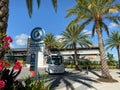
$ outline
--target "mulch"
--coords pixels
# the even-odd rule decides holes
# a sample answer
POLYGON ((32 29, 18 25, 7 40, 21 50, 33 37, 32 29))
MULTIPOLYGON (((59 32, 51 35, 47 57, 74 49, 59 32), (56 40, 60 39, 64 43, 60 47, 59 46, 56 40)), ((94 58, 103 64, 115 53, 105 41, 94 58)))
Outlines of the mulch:
POLYGON ((98 81, 111 83, 115 82, 119 82, 117 80, 113 79, 100 78, 96 80, 98 80, 98 81))

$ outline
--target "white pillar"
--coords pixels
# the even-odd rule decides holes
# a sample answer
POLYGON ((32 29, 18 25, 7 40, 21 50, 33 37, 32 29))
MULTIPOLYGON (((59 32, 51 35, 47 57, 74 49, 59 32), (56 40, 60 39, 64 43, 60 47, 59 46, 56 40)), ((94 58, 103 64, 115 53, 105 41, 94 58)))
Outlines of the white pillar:
POLYGON ((38 69, 40 67, 44 67, 44 57, 43 52, 38 51, 38 69))

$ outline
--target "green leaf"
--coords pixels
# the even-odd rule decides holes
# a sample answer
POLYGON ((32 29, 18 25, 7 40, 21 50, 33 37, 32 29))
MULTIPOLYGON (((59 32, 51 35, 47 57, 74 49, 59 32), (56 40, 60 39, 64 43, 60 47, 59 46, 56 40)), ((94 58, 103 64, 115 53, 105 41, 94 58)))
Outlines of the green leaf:
POLYGON ((57 0, 52 0, 52 3, 55 10, 56 13, 57 11, 57 0))
POLYGON ((40 7, 40 0, 37 0, 38 8, 40 7))
POLYGON ((33 6, 32 7, 33 0, 26 0, 26 4, 27 4, 28 11, 30 18, 31 18, 33 6))

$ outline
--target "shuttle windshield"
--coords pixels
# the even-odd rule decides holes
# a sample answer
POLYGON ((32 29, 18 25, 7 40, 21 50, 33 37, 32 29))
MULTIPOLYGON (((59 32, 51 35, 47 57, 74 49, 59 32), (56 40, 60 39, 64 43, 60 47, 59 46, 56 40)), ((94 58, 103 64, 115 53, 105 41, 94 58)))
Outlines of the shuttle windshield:
POLYGON ((63 63, 62 58, 62 56, 61 56, 51 55, 53 56, 49 56, 47 59, 47 64, 50 64, 59 65, 63 63))
POLYGON ((52 64, 59 65, 63 63, 62 60, 62 56, 51 56, 52 64))

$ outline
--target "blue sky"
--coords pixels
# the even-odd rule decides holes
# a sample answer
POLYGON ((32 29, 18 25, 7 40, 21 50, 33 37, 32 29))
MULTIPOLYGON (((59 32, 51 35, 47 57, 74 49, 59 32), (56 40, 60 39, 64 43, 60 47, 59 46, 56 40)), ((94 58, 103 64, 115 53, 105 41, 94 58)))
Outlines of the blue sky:
MULTIPOLYGON (((58 5, 58 10, 56 14, 55 12, 52 5, 51 0, 41 0, 41 4, 40 9, 37 8, 36 3, 35 1, 34 4, 34 8, 31 20, 30 18, 29 18, 27 9, 25 0, 10 0, 10 6, 9 4, 10 9, 9 16, 8 27, 7 31, 8 35, 12 36, 14 38, 13 47, 22 47, 26 46, 23 44, 22 46, 22 41, 20 45, 17 43, 16 45, 16 39, 19 38, 20 40, 19 36, 22 35, 26 37, 26 35, 30 35, 31 32, 33 28, 37 27, 41 27, 46 31, 44 32, 49 33, 51 32, 56 35, 60 34, 61 32, 61 31, 65 30, 66 25, 68 24, 71 19, 69 18, 64 18, 66 14, 66 10, 67 8, 71 8, 74 5, 75 1, 76 0, 57 0, 60 1, 58 5)), ((36 1, 38 0, 33 0, 36 1)))
MULTIPOLYGON (((41 0, 41 4, 39 10, 37 7, 36 2, 34 2, 34 4, 32 18, 29 18, 28 12, 27 9, 25 0, 10 0, 9 9, 9 18, 8 23, 7 34, 11 36, 13 38, 13 42, 11 46, 14 48, 22 48, 26 47, 28 35, 29 37, 31 32, 35 27, 40 27, 44 29, 45 31, 45 33, 53 33, 55 35, 60 35, 62 31, 64 31, 69 22, 73 19, 72 17, 68 18, 65 18, 66 14, 66 10, 73 7, 75 4, 75 0, 58 0, 58 6, 57 13, 55 13, 55 12, 52 5, 51 0, 41 0)), ((108 25, 110 29, 110 32, 118 29, 118 26, 116 24, 109 22, 108 25)), ((99 43, 97 41, 97 35, 95 35, 93 39, 92 37, 92 40, 95 44, 99 43)), ((91 28, 90 24, 89 26, 84 29, 84 31, 88 31, 90 34, 92 26, 91 28)), ((105 41, 106 37, 106 33, 103 32, 103 38, 105 41)), ((116 53, 116 50, 109 50, 110 53, 116 53)), ((37 1, 38 0, 34 0, 32 1, 37 1)))

